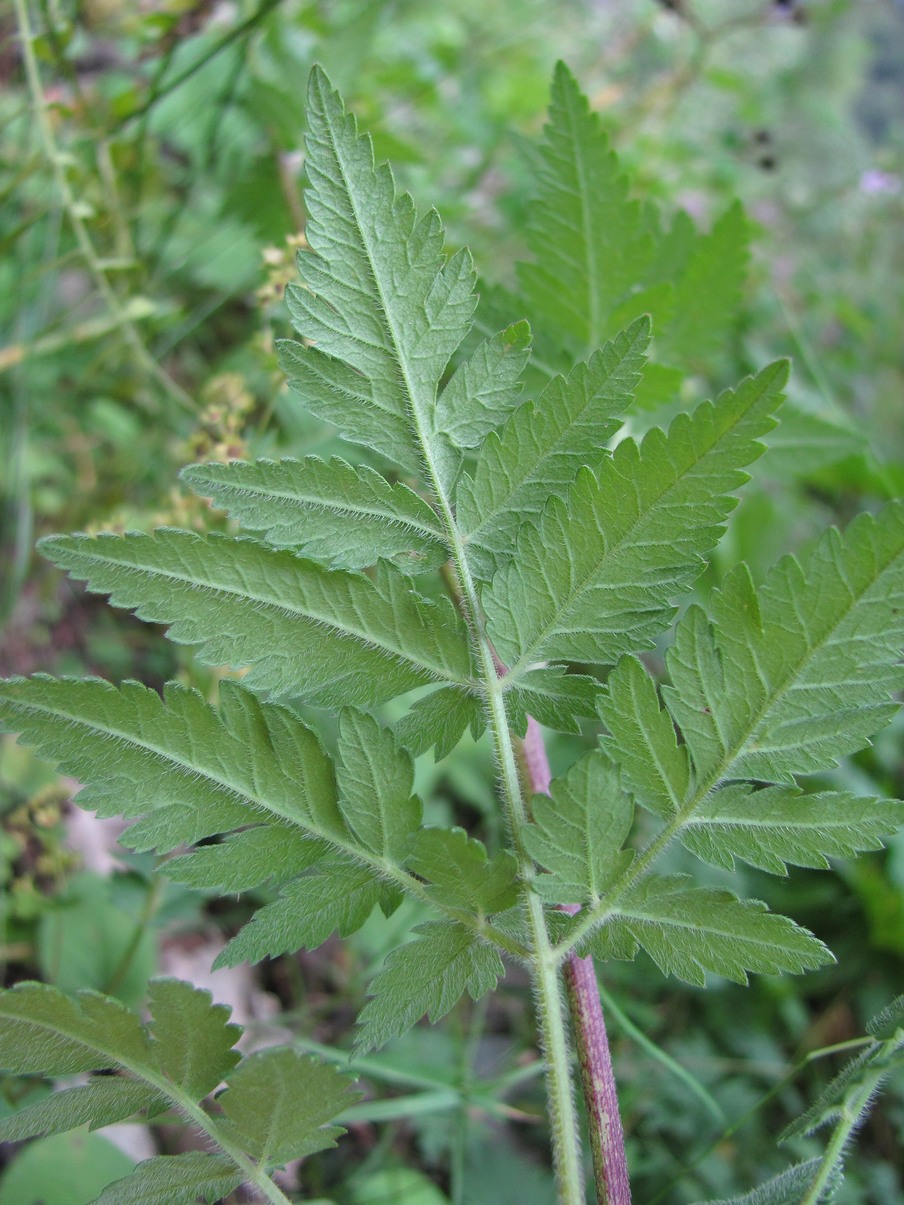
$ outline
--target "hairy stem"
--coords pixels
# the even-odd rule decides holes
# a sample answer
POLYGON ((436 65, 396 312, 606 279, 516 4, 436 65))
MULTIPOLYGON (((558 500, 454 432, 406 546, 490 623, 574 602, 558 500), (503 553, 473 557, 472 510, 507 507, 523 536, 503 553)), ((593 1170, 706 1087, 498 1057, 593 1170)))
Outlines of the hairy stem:
MULTIPOLYGON (((592 957, 581 958, 572 949, 567 956, 565 972, 572 1026, 578 1051, 593 1161, 595 1186, 600 1205, 630 1205, 631 1195, 623 1133, 618 1104, 616 1085, 602 1006, 592 957)), ((530 787, 535 792, 548 794, 551 781, 550 769, 540 727, 530 716, 522 750, 530 787)), ((563 906, 564 912, 577 913, 579 906, 563 906)))

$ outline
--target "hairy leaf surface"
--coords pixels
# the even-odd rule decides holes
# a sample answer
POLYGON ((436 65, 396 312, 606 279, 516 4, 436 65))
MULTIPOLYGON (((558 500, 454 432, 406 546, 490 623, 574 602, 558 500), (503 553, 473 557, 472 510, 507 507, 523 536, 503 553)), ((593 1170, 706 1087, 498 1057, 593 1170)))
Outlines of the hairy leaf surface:
POLYGON ((372 446, 409 471, 426 465, 430 477, 437 478, 438 458, 434 442, 438 386, 450 359, 469 330, 476 302, 473 267, 466 251, 444 260, 442 226, 434 210, 419 220, 409 195, 398 195, 388 165, 375 166, 370 138, 357 133, 356 123, 316 66, 309 85, 307 112, 307 238, 313 254, 302 252, 297 259, 303 286, 289 288, 289 307, 298 333, 318 346, 289 345, 284 354, 291 382, 313 412, 336 424, 346 438, 372 446))
POLYGON ((633 808, 630 798, 621 788, 617 767, 599 750, 592 750, 575 763, 563 778, 553 780, 549 795, 535 794, 530 802, 534 823, 524 830, 524 839, 528 851, 550 873, 535 880, 536 887, 550 902, 572 904, 597 902, 617 876, 629 865, 633 855, 621 849, 631 827, 633 808))
POLYGON ((896 663, 904 638, 904 505, 889 503, 876 518, 863 514, 842 534, 830 529, 800 560, 787 556, 771 571, 758 592, 744 567, 734 572, 713 599, 713 622, 694 606, 679 625, 667 660, 673 686, 666 689, 668 705, 681 728, 694 762, 698 783, 727 777, 787 784, 794 774, 815 772, 836 765, 840 757, 862 747, 896 709, 890 694, 902 685, 902 671, 896 663))
POLYGON ((625 439, 601 466, 598 476, 585 467, 562 498, 552 497, 538 522, 524 524, 516 538, 512 560, 497 573, 483 597, 488 616, 488 631, 500 656, 516 676, 534 662, 554 658, 611 662, 620 654, 647 646, 667 627, 673 615, 672 599, 688 587, 702 566, 702 558, 722 535, 723 521, 735 503, 730 493, 747 479, 742 469, 764 450, 758 439, 772 427, 788 367, 781 361, 720 396, 716 403, 702 403, 691 416, 679 415, 667 434, 653 428, 640 444, 625 439))
POLYGON ((221 707, 214 711, 197 692, 173 683, 166 686, 163 698, 137 683, 125 683, 120 690, 100 680, 72 681, 40 677, 8 681, 0 687, 0 719, 71 775, 88 783, 79 801, 105 815, 147 816, 123 838, 135 848, 167 850, 268 818, 300 827, 305 834, 347 839, 337 804, 333 770, 317 736, 286 708, 264 703, 235 683, 221 683, 221 707))
POLYGON ((266 1166, 278 1166, 335 1145, 335 1140, 344 1132, 341 1127, 326 1124, 354 1102, 360 1095, 337 1068, 289 1048, 281 1047, 260 1051, 244 1058, 217 1099, 223 1111, 222 1132, 266 1166))
POLYGON ((733 871, 735 857, 764 871, 785 875, 788 864, 818 868, 828 868, 828 857, 850 857, 863 850, 877 849, 904 821, 904 803, 861 798, 846 792, 820 792, 807 796, 792 787, 773 787, 755 791, 748 783, 732 783, 710 794, 683 826, 679 836, 686 848, 708 863, 733 871))
POLYGON ((434 1022, 446 1014, 466 991, 475 1000, 493 988, 504 969, 497 952, 474 936, 468 929, 454 923, 428 922, 415 928, 416 938, 389 955, 385 965, 370 985, 372 996, 358 1017, 362 1027, 356 1042, 356 1050, 362 1053, 383 1045, 392 1038, 403 1033, 425 1014, 434 1022))
POLYGON ((351 832, 361 846, 379 858, 398 864, 403 862, 411 847, 413 837, 421 822, 422 804, 413 793, 414 770, 410 755, 398 745, 392 733, 366 713, 346 709, 340 714, 337 776, 340 808, 351 832))
POLYGON ((512 553, 518 529, 525 520, 539 517, 550 496, 570 483, 582 465, 598 463, 605 453, 606 442, 614 435, 631 400, 642 369, 650 336, 650 322, 643 317, 585 362, 577 365, 567 376, 555 376, 537 400, 518 407, 498 433, 492 432, 480 448, 473 476, 463 476, 457 489, 458 521, 468 537, 469 557, 478 571, 487 576, 500 561, 512 553))
POLYGON ((404 484, 392 484, 368 466, 353 467, 337 456, 328 461, 312 456, 299 460, 211 463, 187 467, 180 475, 198 495, 209 496, 249 531, 261 532, 271 547, 288 548, 327 565, 351 569, 368 567, 382 557, 406 574, 435 569, 448 558, 433 508, 404 484))
POLYGON ((143 619, 170 624, 168 634, 175 642, 198 645, 198 656, 209 665, 251 666, 245 684, 269 696, 294 695, 321 706, 378 702, 430 681, 465 680, 470 672, 467 636, 449 605, 429 604, 409 590, 405 578, 387 566, 376 583, 363 575, 328 569, 283 550, 269 549, 252 540, 161 529, 155 535, 54 536, 41 541, 42 552, 96 592, 109 593, 112 605, 131 608, 143 619))
POLYGON ((728 891, 690 886, 686 875, 650 876, 634 886, 618 904, 617 915, 591 940, 597 951, 607 957, 611 941, 621 946, 627 941, 643 947, 664 974, 671 974, 691 984, 704 986, 707 971, 746 985, 748 972, 769 974, 798 973, 832 961, 832 955, 820 941, 785 917, 770 913, 757 901, 742 901, 728 891))
POLYGON ((193 1151, 177 1155, 158 1156, 141 1162, 129 1177, 118 1180, 108 1186, 91 1205, 196 1205, 199 1198, 207 1205, 213 1205, 230 1194, 244 1180, 232 1161, 225 1156, 193 1151))
POLYGON ((620 767, 623 783, 634 795, 637 802, 666 818, 678 811, 685 798, 689 783, 689 766, 685 748, 678 744, 674 725, 669 712, 660 707, 655 685, 641 663, 634 657, 626 656, 620 660, 608 678, 605 691, 598 703, 599 714, 610 732, 603 745, 620 767))

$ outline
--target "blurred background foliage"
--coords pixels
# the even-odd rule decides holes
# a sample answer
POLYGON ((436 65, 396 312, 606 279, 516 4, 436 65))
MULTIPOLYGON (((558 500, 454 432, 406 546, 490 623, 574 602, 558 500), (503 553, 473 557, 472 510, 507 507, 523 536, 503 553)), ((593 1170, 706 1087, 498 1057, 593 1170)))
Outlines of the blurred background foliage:
MULTIPOLYGON (((175 484, 179 467, 196 460, 331 452, 333 434, 294 406, 277 370, 272 342, 288 328, 280 299, 303 228, 304 93, 310 64, 320 61, 421 207, 436 204, 446 221, 450 248, 468 242, 487 283, 512 285, 532 201, 531 141, 541 132, 553 62, 565 58, 600 112, 639 195, 708 227, 737 196, 755 227, 753 264, 730 338, 684 387, 687 397, 720 389, 779 354, 795 357, 790 405, 700 592, 741 558, 758 574, 821 528, 904 490, 904 398, 900 335, 904 313, 904 4, 890 0, 508 0, 219 0, 15 0, 0 15, 0 672, 96 673, 157 684, 174 675, 213 694, 217 678, 162 641, 162 634, 86 596, 34 556, 34 539, 53 530, 223 526, 224 521, 175 484)), ((774 1137, 832 1078, 839 1056, 807 1057, 859 1037, 868 1018, 904 988, 904 835, 884 854, 775 882, 748 870, 745 889, 808 925, 838 953, 839 966, 802 980, 759 980, 746 990, 717 982, 705 993, 661 980, 646 963, 607 967, 605 985, 638 1201, 675 1205, 744 1190, 821 1146, 817 1137, 777 1150, 774 1137)), ((417 1029, 360 1068, 371 1097, 353 1111, 351 1137, 302 1171, 306 1197, 346 1205, 552 1202, 527 986, 515 971, 498 999, 459 1010, 444 1030, 417 1029)), ((190 949, 234 928, 243 901, 212 901, 154 879, 149 859, 73 848, 72 787, 7 741, 0 762, 0 874, 4 891, 0 948, 8 982, 36 975, 65 988, 96 987, 138 1003, 147 978, 190 949)), ((265 965, 256 977, 304 1043, 347 1047, 355 1007, 386 946, 386 926, 374 923, 345 944, 265 965)), ((904 1075, 898 1070, 864 1129, 839 1202, 904 1203, 904 1075)), ((421 788, 434 792, 435 819, 462 823, 493 843, 490 757, 484 747, 466 744, 440 764, 420 764, 421 788)), ((0 1200, 79 1205, 97 1189, 47 1171, 86 1158, 85 1136, 15 1157, 0 1179, 0 1200)), ((903 721, 832 779, 878 796, 904 794, 903 721)), ((2 1111, 34 1100, 42 1085, 10 1080, 0 1098, 2 1111)), ((563 769, 576 755, 575 740, 554 739, 553 764, 563 769)), ((389 923, 406 927, 420 919, 408 905, 389 923)))

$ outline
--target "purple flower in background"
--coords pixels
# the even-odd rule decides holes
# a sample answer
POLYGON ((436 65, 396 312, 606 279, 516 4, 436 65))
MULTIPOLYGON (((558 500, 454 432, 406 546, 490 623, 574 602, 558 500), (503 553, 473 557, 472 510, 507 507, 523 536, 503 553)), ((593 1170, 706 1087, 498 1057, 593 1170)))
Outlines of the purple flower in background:
POLYGON ((901 189, 901 179, 897 176, 879 169, 872 168, 863 172, 859 181, 859 188, 861 192, 869 194, 897 194, 901 189))

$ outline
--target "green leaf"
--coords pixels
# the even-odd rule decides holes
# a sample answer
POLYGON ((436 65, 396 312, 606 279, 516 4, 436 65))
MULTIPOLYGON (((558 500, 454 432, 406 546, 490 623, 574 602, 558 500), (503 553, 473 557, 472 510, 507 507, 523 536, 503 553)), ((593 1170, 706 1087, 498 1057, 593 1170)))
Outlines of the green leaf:
POLYGON ((457 518, 467 536, 471 561, 487 577, 499 560, 511 555, 518 529, 525 520, 538 518, 551 495, 571 482, 583 464, 597 462, 604 456, 606 442, 617 430, 640 376, 650 337, 650 320, 642 318, 583 363, 577 365, 568 376, 555 376, 535 402, 527 402, 517 408, 500 431, 490 433, 480 449, 473 477, 462 476, 457 490, 457 518))
POLYGON ((795 788, 775 787, 756 790, 748 784, 734 783, 710 794, 681 828, 680 839, 684 846, 707 863, 733 871, 735 857, 767 872, 786 875, 787 864, 827 869, 829 857, 850 857, 863 850, 880 849, 885 839, 904 823, 904 803, 863 798, 844 792, 821 792, 805 796, 795 788))
POLYGON ((133 1065, 155 1066, 149 1040, 137 1016, 112 999, 93 993, 81 993, 74 999, 45 984, 25 982, 0 993, 0 1068, 19 1074, 41 1074, 59 1076, 133 1065))
POLYGON ((484 727, 483 709, 479 698, 454 687, 443 687, 417 700, 395 728, 397 741, 416 757, 435 746, 435 759, 439 761, 453 750, 469 726, 475 740, 484 727))
POLYGON ((530 715, 545 727, 576 733, 581 731, 579 720, 594 717, 596 713, 595 705, 602 688, 597 680, 586 675, 567 673, 561 665, 530 670, 519 679, 519 684, 506 691, 506 702, 511 725, 517 732, 523 733, 526 725, 526 716, 530 715))
POLYGON ((511 560, 498 572, 483 596, 490 636, 500 656, 516 676, 537 661, 555 658, 612 662, 621 654, 645 647, 667 627, 673 615, 672 598, 687 589, 723 530, 722 523, 735 501, 729 494, 747 480, 743 468, 764 450, 757 439, 772 427, 787 373, 787 362, 779 362, 720 396, 716 403, 703 402, 691 416, 679 415, 667 434, 653 428, 640 445, 625 439, 600 468, 598 477, 585 467, 562 498, 552 497, 538 523, 525 523, 518 535, 511 560))
POLYGON ((415 927, 416 939, 393 951, 371 985, 371 997, 358 1017, 362 1028, 356 1040, 356 1052, 362 1053, 381 1046, 394 1037, 404 1033, 425 1013, 433 1023, 449 1012, 465 991, 475 1000, 493 988, 504 969, 497 952, 459 924, 442 922, 430 922, 415 927))
POLYGON ((195 1205, 200 1197, 206 1205, 212 1205, 228 1196, 244 1180, 232 1161, 221 1155, 193 1151, 177 1155, 167 1155, 151 1158, 138 1165, 132 1174, 109 1185, 92 1205, 195 1205))
POLYGON ((657 355, 667 363, 676 363, 692 369, 708 363, 724 343, 727 322, 737 313, 748 265, 750 236, 749 224, 740 203, 736 202, 715 222, 709 234, 698 234, 685 214, 680 214, 676 222, 684 220, 692 237, 687 240, 689 253, 676 280, 669 322, 665 324, 661 336, 657 333, 657 355))
POLYGON ((222 894, 239 893, 251 890, 271 882, 278 885, 297 875, 329 852, 329 845, 324 841, 309 837, 297 829, 281 823, 270 823, 232 833, 217 845, 206 845, 189 854, 169 859, 162 868, 168 877, 195 888, 215 890, 222 894))
POLYGON ((376 703, 430 681, 464 680, 470 671, 467 637, 450 604, 432 605, 410 591, 405 577, 387 567, 376 582, 362 575, 329 569, 284 550, 269 549, 252 540, 161 529, 155 535, 53 536, 41 541, 42 552, 96 592, 110 593, 112 605, 131 608, 143 619, 169 624, 168 636, 175 642, 198 645, 198 657, 208 665, 252 666, 244 684, 269 696, 294 695, 320 705, 376 703))
POLYGON ((0 1120, 0 1142, 17 1142, 42 1135, 63 1133, 86 1124, 95 1129, 120 1122, 136 1113, 153 1114, 166 1107, 167 1099, 150 1086, 117 1076, 93 1077, 86 1085, 54 1093, 38 1103, 0 1120))
POLYGON ((213 463, 189 466, 180 475, 198 495, 209 496, 249 531, 262 532, 269 546, 292 549, 323 564, 356 570, 373 564, 382 557, 406 574, 435 569, 448 558, 434 511, 424 500, 403 484, 392 485, 368 466, 353 467, 338 457, 326 462, 314 455, 301 460, 213 463))
POLYGON ((633 855, 621 848, 631 828, 633 813, 631 799, 621 788, 617 769, 601 750, 592 750, 575 763, 564 777, 552 780, 550 795, 538 794, 533 796, 530 807, 535 823, 524 830, 524 841, 529 853, 550 873, 535 880, 536 889, 550 902, 575 904, 598 901, 614 880, 631 862, 633 855))
POLYGON ((266 1166, 278 1166, 335 1145, 335 1139, 344 1132, 341 1127, 326 1124, 356 1101, 360 1095, 350 1084, 348 1078, 334 1067, 291 1049, 283 1047, 260 1051, 244 1058, 229 1080, 227 1088, 217 1099, 224 1113, 221 1130, 266 1166))
POLYGON ((352 834, 364 849, 388 863, 401 864, 411 848, 412 839, 421 822, 423 805, 413 793, 414 770, 410 755, 398 745, 392 733, 366 713, 346 708, 340 715, 339 726, 337 779, 340 808, 352 834))
POLYGON ((159 979, 150 982, 148 996, 148 1007, 152 1017, 151 1030, 157 1064, 165 1076, 195 1100, 200 1100, 209 1093, 228 1075, 241 1057, 233 1048, 241 1035, 241 1027, 229 1022, 230 1009, 222 1004, 214 1005, 210 993, 175 979, 159 979))
POLYGON ((674 724, 667 710, 661 708, 654 683, 640 662, 635 657, 622 657, 608 678, 605 691, 598 703, 599 714, 611 734, 603 740, 603 745, 613 760, 620 766, 622 782, 633 794, 637 802, 665 818, 674 814, 684 801, 689 783, 689 769, 686 749, 678 745, 674 724))
POLYGON ((136 683, 127 683, 119 690, 100 680, 73 681, 37 677, 0 683, 0 720, 46 756, 52 757, 64 772, 89 784, 79 795, 80 805, 97 809, 101 815, 148 815, 123 838, 135 848, 166 850, 269 818, 290 823, 313 835, 347 839, 338 807, 332 767, 316 735, 286 708, 262 702, 235 683, 221 682, 221 704, 218 712, 205 703, 200 694, 174 683, 166 686, 163 697, 136 683))
POLYGON ((438 400, 436 410, 436 426, 457 444, 468 447, 476 446, 501 424, 518 402, 521 386, 519 379, 528 361, 531 336, 529 324, 522 320, 480 344, 469 359, 457 367, 438 400))
POLYGON ((313 412, 336 424, 346 438, 375 448, 410 472, 419 470, 428 443, 433 476, 439 473, 435 413, 439 384, 451 357, 469 330, 476 301, 473 270, 466 251, 443 260, 443 229, 435 211, 418 220, 410 195, 397 196, 389 166, 374 167, 371 139, 357 134, 356 125, 322 71, 315 66, 310 79, 307 108, 307 237, 312 253, 301 252, 297 262, 304 287, 289 287, 287 298, 296 330, 317 347, 294 344, 284 351, 291 382, 313 412))
POLYGON ((612 333, 607 320, 617 305, 642 281, 654 257, 657 220, 654 210, 628 198, 629 184, 601 126, 567 68, 560 62, 555 69, 549 121, 535 159, 537 194, 530 211, 528 243, 536 262, 517 265, 521 292, 537 336, 543 335, 542 347, 567 348, 572 355, 587 356, 612 333))
POLYGON ((798 560, 787 556, 769 574, 758 592, 743 566, 731 574, 713 600, 711 624, 699 608, 691 608, 679 625, 667 660, 673 686, 665 691, 670 710, 681 727, 701 785, 728 777, 787 784, 794 774, 816 772, 836 765, 841 757, 862 747, 897 709, 890 695, 902 685, 902 671, 896 663, 904 638, 904 504, 889 503, 876 517, 862 515, 842 535, 832 528, 798 560))
MULTIPOLYGON (((741 1196, 698 1204, 700 1205, 799 1205, 807 1190, 813 1183, 822 1161, 817 1157, 792 1166, 750 1192, 741 1196)), ((834 1185, 827 1185, 826 1190, 837 1185, 837 1177, 833 1177, 834 1185)), ((830 1198, 820 1194, 820 1200, 829 1200, 830 1198)))
POLYGON ((214 968, 235 966, 244 961, 257 962, 265 957, 305 949, 316 949, 336 930, 344 937, 362 926, 379 901, 382 885, 372 868, 344 859, 331 859, 320 862, 304 875, 283 887, 279 899, 257 911, 254 916, 224 948, 215 961, 214 968))
MULTIPOLYGON (((832 962, 832 955, 820 941, 787 918, 770 913, 758 901, 742 901, 726 890, 689 887, 687 876, 674 875, 666 877, 651 876, 640 882, 618 901, 616 913, 608 923, 644 948, 665 975, 671 974, 691 984, 705 986, 707 971, 746 985, 748 972, 769 974, 798 973, 832 962)), ((604 943, 613 939, 604 935, 604 943)))
POLYGON ((519 897, 516 882, 517 864, 511 852, 502 851, 489 859, 485 846, 479 840, 469 837, 462 828, 425 828, 420 830, 415 840, 412 854, 408 862, 409 868, 429 882, 428 893, 436 901, 449 907, 484 915, 502 911, 514 905, 519 897))

